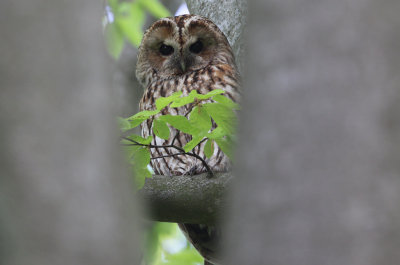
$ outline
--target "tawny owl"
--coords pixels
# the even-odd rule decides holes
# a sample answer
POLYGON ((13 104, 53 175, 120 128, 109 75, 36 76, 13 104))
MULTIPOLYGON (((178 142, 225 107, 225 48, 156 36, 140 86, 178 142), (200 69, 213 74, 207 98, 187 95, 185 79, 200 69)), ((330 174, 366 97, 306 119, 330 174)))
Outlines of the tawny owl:
MULTIPOLYGON (((140 103, 140 110, 151 110, 155 108, 155 100, 160 97, 166 97, 177 91, 182 91, 184 96, 195 90, 201 94, 205 94, 215 89, 221 89, 225 91, 224 95, 234 101, 238 101, 239 76, 235 64, 233 52, 225 36, 214 23, 203 17, 195 15, 183 15, 175 17, 161 19, 156 22, 146 31, 139 49, 138 60, 136 74, 139 81, 146 89, 140 103)), ((185 155, 164 157, 177 151, 170 148, 159 148, 150 150, 152 157, 163 157, 150 162, 156 174, 165 175, 188 175, 207 172, 201 161, 194 157, 185 155)), ((217 234, 214 229, 204 225, 188 224, 179 224, 181 228, 192 243, 208 262, 219 264, 215 254, 218 244, 217 234)), ((170 127, 170 140, 164 140, 157 137, 152 133, 152 120, 148 120, 141 125, 142 136, 146 137, 150 135, 154 136, 153 145, 171 145, 183 146, 190 140, 190 136, 179 132, 170 127)), ((204 143, 193 150, 203 158, 214 172, 229 170, 230 162, 227 156, 216 146, 210 159, 205 158, 204 151, 204 143)), ((161 114, 187 115, 189 107, 184 106, 177 108, 166 108, 161 114)))

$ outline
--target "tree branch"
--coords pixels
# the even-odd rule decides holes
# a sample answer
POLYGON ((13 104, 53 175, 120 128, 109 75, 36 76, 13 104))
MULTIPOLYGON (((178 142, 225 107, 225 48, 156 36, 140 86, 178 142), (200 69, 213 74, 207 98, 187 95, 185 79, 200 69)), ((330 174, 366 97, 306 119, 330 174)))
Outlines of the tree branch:
POLYGON ((150 206, 149 218, 156 221, 169 222, 208 224, 212 224, 219 220, 219 217, 226 207, 225 195, 231 179, 231 173, 215 173, 214 177, 210 178, 207 173, 191 176, 171 176, 171 177, 156 175, 146 180, 144 187, 138 192, 150 206))

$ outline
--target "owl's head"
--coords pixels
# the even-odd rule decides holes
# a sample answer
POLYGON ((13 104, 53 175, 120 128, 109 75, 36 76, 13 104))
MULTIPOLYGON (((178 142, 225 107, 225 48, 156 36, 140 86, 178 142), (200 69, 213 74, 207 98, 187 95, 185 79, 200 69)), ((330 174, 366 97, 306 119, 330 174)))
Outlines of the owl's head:
POLYGON ((145 32, 142 42, 139 48, 138 59, 136 74, 140 82, 144 85, 146 85, 155 78, 160 79, 172 78, 213 65, 224 63, 229 64, 234 64, 234 59, 232 51, 228 42, 225 36, 213 22, 203 17, 196 15, 183 15, 180 16, 164 18, 157 21, 145 32))

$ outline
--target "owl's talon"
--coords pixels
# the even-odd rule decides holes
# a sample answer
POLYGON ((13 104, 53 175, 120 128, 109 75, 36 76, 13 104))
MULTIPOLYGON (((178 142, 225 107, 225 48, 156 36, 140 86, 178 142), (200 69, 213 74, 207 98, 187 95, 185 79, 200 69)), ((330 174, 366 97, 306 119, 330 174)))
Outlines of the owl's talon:
POLYGON ((214 177, 215 176, 214 172, 210 171, 211 172, 207 172, 207 178, 209 178, 209 179, 214 177))
POLYGON ((188 176, 192 176, 196 174, 198 168, 195 164, 195 166, 191 167, 189 171, 187 173, 188 176))

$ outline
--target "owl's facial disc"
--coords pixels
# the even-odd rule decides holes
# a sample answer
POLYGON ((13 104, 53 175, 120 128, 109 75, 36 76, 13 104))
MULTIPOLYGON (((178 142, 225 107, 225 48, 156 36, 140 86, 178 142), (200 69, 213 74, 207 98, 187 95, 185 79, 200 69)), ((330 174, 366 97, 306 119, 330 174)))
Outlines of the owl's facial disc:
POLYGON ((147 79, 149 71, 156 74, 157 78, 170 78, 176 76, 181 76, 221 62, 229 63, 229 57, 232 56, 228 43, 224 35, 219 30, 215 24, 208 20, 194 15, 188 16, 180 16, 173 18, 165 18, 156 22, 146 31, 139 49, 137 73, 138 79, 144 83, 149 81, 147 79))
POLYGON ((172 75, 182 75, 189 72, 201 69, 210 64, 218 50, 218 42, 216 36, 211 32, 202 24, 197 23, 186 28, 179 29, 171 23, 163 23, 148 35, 147 34, 144 50, 147 54, 146 57, 152 68, 156 70, 159 75, 171 76, 172 75))
POLYGON ((189 42, 181 45, 170 40, 165 40, 159 44, 158 52, 161 58, 162 63, 159 68, 163 70, 160 72, 168 72, 168 74, 176 75, 180 75, 203 68, 209 64, 211 59, 203 55, 208 55, 203 51, 206 51, 206 47, 204 47, 203 41, 197 38, 191 38, 189 42))
POLYGON ((180 49, 178 44, 168 41, 164 41, 160 46, 159 51, 161 58, 162 64, 160 65, 160 69, 162 73, 168 72, 168 74, 176 75, 180 75, 185 73, 188 69, 190 62, 185 59, 186 55, 183 54, 182 49, 180 49))
POLYGON ((210 64, 215 54, 215 41, 213 40, 201 39, 196 36, 191 36, 186 42, 178 46, 179 48, 173 53, 168 56, 167 57, 164 63, 164 68, 173 69, 175 75, 179 75, 198 70, 203 68, 210 64))

